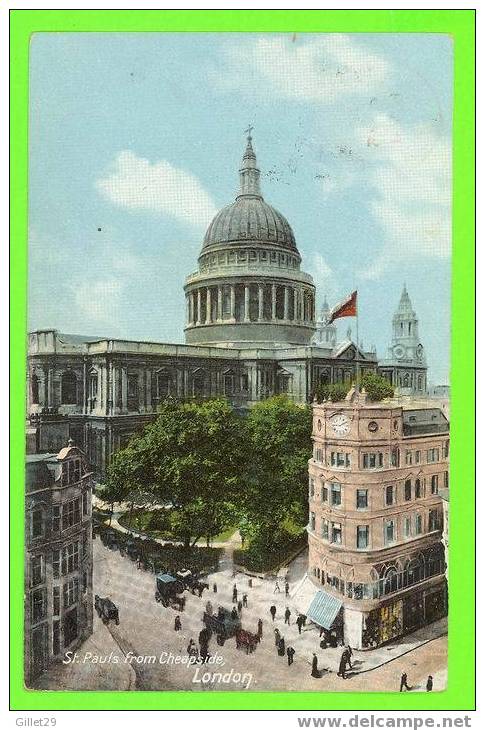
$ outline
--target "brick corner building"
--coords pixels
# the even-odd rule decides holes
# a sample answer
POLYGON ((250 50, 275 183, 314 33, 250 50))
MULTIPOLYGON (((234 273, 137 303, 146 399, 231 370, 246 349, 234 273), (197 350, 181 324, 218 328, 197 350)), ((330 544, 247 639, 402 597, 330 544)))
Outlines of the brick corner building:
POLYGON ((344 642, 357 649, 369 649, 412 631, 447 614, 447 592, 445 555, 442 541, 443 509, 440 491, 448 488, 449 422, 441 409, 410 402, 405 405, 396 401, 369 404, 365 395, 351 391, 345 402, 313 404, 313 457, 309 463, 309 577, 314 587, 319 589, 308 612, 310 618, 327 630, 335 628, 344 642))

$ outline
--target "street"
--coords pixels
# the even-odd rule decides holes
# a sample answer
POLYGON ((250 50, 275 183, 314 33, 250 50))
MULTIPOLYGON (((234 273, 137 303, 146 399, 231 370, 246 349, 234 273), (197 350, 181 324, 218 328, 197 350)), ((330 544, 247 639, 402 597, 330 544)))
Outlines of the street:
MULTIPOLYGON (((434 676, 434 692, 446 687, 447 637, 439 634, 442 626, 428 627, 425 640, 417 636, 404 637, 398 642, 367 652, 353 651, 352 668, 346 681, 336 675, 342 648, 320 650, 318 628, 312 624, 305 626, 300 636, 296 623, 297 613, 290 598, 285 598, 284 582, 280 581, 281 591, 274 593, 275 582, 254 578, 250 589, 247 575, 239 574, 234 578, 229 568, 209 576, 210 589, 200 598, 186 591, 186 608, 181 614, 155 601, 155 579, 153 574, 138 569, 130 559, 104 547, 99 539, 94 541, 94 591, 101 596, 109 596, 119 608, 120 623, 105 626, 95 613, 93 636, 79 649, 74 660, 48 671, 39 684, 46 689, 54 682, 66 689, 100 689, 215 691, 262 691, 266 690, 323 691, 398 691, 401 673, 405 671, 413 691, 424 691, 428 674, 434 676), (202 617, 206 603, 210 600, 216 612, 219 605, 232 609, 232 590, 235 582, 238 589, 238 598, 247 593, 248 607, 242 609, 242 628, 256 634, 259 617, 263 620, 263 636, 254 653, 249 654, 242 648, 238 650, 234 638, 228 639, 221 648, 212 637, 209 647, 212 664, 188 664, 187 647, 191 638, 196 641, 203 626, 202 617), (275 627, 295 650, 294 663, 288 667, 287 656, 278 656, 274 638, 275 627), (321 678, 311 677, 312 652, 317 654, 321 678), (177 632, 173 629, 176 615, 180 616, 182 628, 177 632), (289 627, 283 620, 287 605, 291 612, 289 627), (274 624, 268 610, 274 604, 277 609, 274 624), (212 591, 214 581, 218 589, 217 594, 212 591)), ((294 578, 299 576, 305 560, 297 559, 289 570, 290 587, 294 578)))

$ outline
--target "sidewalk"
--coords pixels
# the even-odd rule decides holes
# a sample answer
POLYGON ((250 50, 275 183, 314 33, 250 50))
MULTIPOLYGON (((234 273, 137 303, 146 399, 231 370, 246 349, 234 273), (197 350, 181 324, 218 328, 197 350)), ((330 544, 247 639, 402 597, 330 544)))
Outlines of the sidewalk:
POLYGON ((94 690, 107 691, 129 691, 135 689, 136 678, 133 668, 125 662, 125 658, 108 629, 94 612, 93 633, 77 650, 78 654, 78 663, 64 664, 60 661, 53 664, 36 680, 33 689, 39 690, 80 691, 90 691, 94 690), (84 659, 89 653, 98 658, 98 663, 88 660, 83 664, 84 659))

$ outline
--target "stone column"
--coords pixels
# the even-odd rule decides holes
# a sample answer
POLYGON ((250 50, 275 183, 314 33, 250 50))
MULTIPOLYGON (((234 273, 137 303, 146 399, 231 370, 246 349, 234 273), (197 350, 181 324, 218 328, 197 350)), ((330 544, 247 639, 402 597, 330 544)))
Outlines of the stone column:
POLYGON ((298 311, 298 291, 295 287, 293 290, 293 318, 294 322, 299 320, 298 311))
POLYGON ((284 320, 287 321, 289 317, 289 290, 288 286, 284 286, 284 320))
POLYGON ((47 405, 50 409, 54 405, 53 400, 53 368, 49 366, 47 374, 47 405))
POLYGON ((271 292, 271 319, 274 321, 276 318, 276 285, 272 283, 271 292))
POLYGON ((207 287, 206 294, 206 317, 205 319, 207 325, 211 322, 211 291, 210 287, 207 287))
POLYGON ((127 368, 122 366, 121 373, 121 412, 126 414, 127 410, 127 403, 128 385, 128 381, 127 368))
POLYGON ((263 284, 258 284, 258 321, 262 321, 264 318, 264 288, 263 284))
POLYGON ((236 314, 235 309, 235 285, 231 283, 230 288, 230 317, 232 321, 235 321, 236 314))
POLYGON ((147 412, 152 412, 152 373, 150 369, 146 369, 146 383, 145 381, 146 388, 145 401, 146 399, 146 408, 147 412))
POLYGON ((305 298, 304 289, 300 288, 299 294, 300 304, 300 317, 301 321, 305 322, 305 298))
POLYGON ((217 319, 218 321, 222 321, 223 317, 223 310, 222 312, 223 306, 222 287, 220 284, 217 288, 217 319))
POLYGON ((245 285, 244 290, 244 320, 246 321, 250 321, 250 310, 249 312, 250 304, 250 290, 249 285, 245 285))
POLYGON ((114 363, 112 366, 112 413, 115 414, 119 412, 119 368, 114 363))
POLYGON ((200 325, 201 323, 201 291, 199 288, 197 291, 197 312, 196 325, 200 325))

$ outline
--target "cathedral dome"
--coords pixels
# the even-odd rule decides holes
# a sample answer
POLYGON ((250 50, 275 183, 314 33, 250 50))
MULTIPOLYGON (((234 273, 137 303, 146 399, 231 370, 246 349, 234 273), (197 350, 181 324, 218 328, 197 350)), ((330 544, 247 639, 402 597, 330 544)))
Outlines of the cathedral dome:
POLYGON ((284 216, 258 196, 239 196, 234 203, 225 207, 215 216, 206 233, 203 244, 204 249, 210 246, 231 243, 252 242, 278 245, 296 251, 296 246, 293 231, 284 216))
POLYGON ((209 247, 227 244, 256 243, 275 245, 297 252, 294 234, 286 218, 274 208, 264 201, 260 191, 260 172, 257 166, 256 158, 250 137, 249 136, 240 171, 240 192, 235 201, 218 212, 210 224, 205 236, 203 244, 203 251, 209 247))

